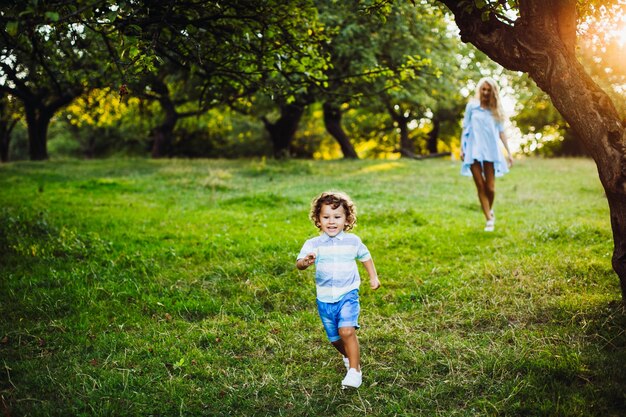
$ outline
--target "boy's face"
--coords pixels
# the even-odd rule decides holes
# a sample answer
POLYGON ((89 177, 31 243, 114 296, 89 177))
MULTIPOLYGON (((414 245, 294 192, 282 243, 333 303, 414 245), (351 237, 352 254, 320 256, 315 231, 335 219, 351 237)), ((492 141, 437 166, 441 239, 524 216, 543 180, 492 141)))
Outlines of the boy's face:
POLYGON ((321 208, 319 217, 319 221, 321 225, 321 230, 331 237, 338 235, 342 230, 343 232, 346 222, 346 214, 344 209, 341 205, 334 209, 330 205, 324 204, 321 208))

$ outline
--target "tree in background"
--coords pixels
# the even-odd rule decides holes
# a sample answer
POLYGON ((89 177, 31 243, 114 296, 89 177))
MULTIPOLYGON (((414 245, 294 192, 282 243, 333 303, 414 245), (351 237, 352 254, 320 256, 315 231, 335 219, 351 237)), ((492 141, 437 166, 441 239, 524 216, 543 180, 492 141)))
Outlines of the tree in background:
MULTIPOLYGON (((291 109, 297 106, 294 91, 298 94, 302 86, 321 79, 325 61, 318 51, 319 42, 324 38, 316 19, 316 11, 310 0, 275 1, 271 0, 260 1, 238 0, 222 4, 205 2, 189 4, 183 1, 173 2, 157 7, 145 4, 140 10, 134 9, 129 12, 128 21, 142 28, 142 36, 144 40, 152 39, 156 54, 167 63, 167 75, 173 71, 185 71, 189 84, 192 80, 197 92, 184 95, 189 98, 197 97, 197 113, 225 104, 233 104, 256 93, 262 93, 273 96, 284 103, 285 114, 296 118, 296 127, 299 117, 291 109)), ((176 112, 173 100, 167 100, 167 83, 161 83, 158 94, 166 116, 162 128, 156 130, 156 145, 162 136, 166 143, 171 141, 164 132, 172 132, 177 120, 183 114, 176 112)), ((292 120, 272 126, 275 155, 282 152, 284 138, 292 128, 284 125, 294 124, 292 120)), ((193 111, 187 111, 186 115, 193 115, 193 111)))
POLYGON ((461 70, 459 52, 462 47, 457 38, 450 33, 446 16, 438 6, 422 2, 415 5, 400 2, 393 4, 391 13, 379 32, 373 34, 377 61, 391 69, 389 77, 381 77, 371 84, 377 93, 367 95, 364 99, 367 108, 374 112, 387 112, 399 132, 400 141, 395 150, 405 156, 416 157, 416 138, 410 138, 410 124, 425 119, 428 113, 432 124, 429 141, 429 151, 433 154, 437 153, 437 141, 441 120, 456 121, 459 113, 463 106, 460 102, 462 98, 459 92, 471 76, 471 71, 461 70))
POLYGON ((9 153, 11 134, 16 125, 22 117, 23 112, 16 100, 11 96, 0 90, 0 162, 8 162, 9 158, 9 153))
POLYGON ((516 91, 517 100, 514 121, 520 130, 527 133, 523 136, 519 151, 529 155, 534 154, 548 157, 561 156, 585 156, 586 152, 576 134, 552 104, 549 96, 537 87, 535 83, 526 75, 513 80, 513 87, 516 91))
POLYGON ((103 0, 98 2, 60 0, 43 2, 28 0, 5 8, 0 16, 0 35, 4 40, 0 54, 0 89, 23 102, 28 125, 31 159, 47 159, 46 141, 48 125, 56 112, 90 89, 136 82, 150 78, 152 90, 161 89, 160 102, 164 107, 165 122, 155 130, 155 135, 167 142, 167 132, 175 126, 177 111, 173 111, 167 99, 168 81, 157 83, 159 71, 164 65, 170 71, 187 73, 186 77, 196 77, 198 108, 204 110, 260 90, 281 95, 283 83, 267 83, 269 76, 283 77, 296 84, 296 77, 322 79, 321 67, 326 63, 317 50, 318 39, 314 8, 309 0, 276 1, 235 0, 224 4, 178 0, 162 3, 103 0))
POLYGON ((0 37, 3 41, 0 47, 0 91, 15 97, 22 103, 28 128, 29 150, 31 160, 42 160, 48 158, 47 145, 47 133, 50 122, 55 113, 67 105, 89 88, 106 85, 111 81, 111 76, 102 72, 103 62, 107 62, 108 54, 100 36, 92 30, 75 13, 78 5, 69 5, 69 2, 50 2, 24 1, 13 3, 9 6, 5 6, 0 17, 0 37))
MULTIPOLYGON (((592 2, 580 2, 590 8, 577 9, 577 2, 562 0, 539 0, 460 2, 449 0, 440 0, 453 12, 463 40, 471 43, 508 69, 528 73, 538 86, 549 95, 554 105, 578 135, 597 165, 600 180, 605 190, 609 205, 614 242, 612 265, 620 280, 623 300, 626 300, 626 131, 622 119, 609 95, 599 87, 582 65, 576 52, 578 19, 586 12, 593 11, 592 2)), ((620 12, 624 15, 626 6, 622 5, 620 12)))

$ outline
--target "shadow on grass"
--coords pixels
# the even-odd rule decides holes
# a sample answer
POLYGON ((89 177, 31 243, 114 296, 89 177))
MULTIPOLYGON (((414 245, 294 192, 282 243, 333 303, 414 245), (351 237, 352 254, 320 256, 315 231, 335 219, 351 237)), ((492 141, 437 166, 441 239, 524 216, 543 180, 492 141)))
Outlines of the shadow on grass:
POLYGON ((563 308, 557 307, 543 313, 549 317, 553 317, 556 331, 577 327, 581 329, 580 333, 562 333, 557 336, 562 341, 570 341, 570 344, 560 343, 543 352, 536 352, 519 362, 517 371, 523 373, 529 388, 518 393, 518 402, 520 415, 605 416, 626 416, 626 305, 616 301, 589 311, 564 317, 566 313, 563 308))

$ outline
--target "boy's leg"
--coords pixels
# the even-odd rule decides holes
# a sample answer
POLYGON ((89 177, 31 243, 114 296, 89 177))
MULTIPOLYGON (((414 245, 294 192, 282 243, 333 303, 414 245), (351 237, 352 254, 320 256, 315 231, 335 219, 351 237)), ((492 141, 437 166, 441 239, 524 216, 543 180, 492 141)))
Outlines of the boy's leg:
POLYGON ((358 319, 360 308, 357 290, 345 296, 343 300, 335 304, 329 304, 317 301, 318 311, 329 340, 336 350, 342 354, 346 363, 346 367, 360 370, 360 355, 358 342, 355 331, 358 327, 358 319))
POLYGON ((357 336, 355 327, 339 327, 339 333, 345 352, 344 356, 347 356, 349 360, 349 367, 360 371, 360 350, 357 336))
POLYGON ((336 308, 331 304, 324 303, 317 300, 318 311, 327 336, 332 345, 341 353, 343 357, 347 357, 343 342, 339 334, 339 330, 337 326, 337 315, 336 308))
POLYGON ((356 333, 358 327, 358 319, 360 311, 360 305, 359 303, 358 290, 345 295, 339 315, 338 328, 338 332, 342 342, 345 353, 349 360, 349 368, 353 368, 360 372, 360 356, 359 345, 356 333))
POLYGON ((338 340, 330 343, 345 357, 347 357, 347 354, 345 349, 343 340, 339 339, 341 340, 338 340))

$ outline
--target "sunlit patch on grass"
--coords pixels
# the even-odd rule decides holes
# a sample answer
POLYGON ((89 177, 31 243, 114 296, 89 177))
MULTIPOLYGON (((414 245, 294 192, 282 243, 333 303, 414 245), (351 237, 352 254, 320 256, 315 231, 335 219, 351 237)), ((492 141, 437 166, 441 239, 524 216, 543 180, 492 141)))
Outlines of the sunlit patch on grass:
POLYGON ((270 194, 262 193, 264 194, 256 194, 248 195, 227 199, 220 203, 221 206, 237 206, 249 208, 269 208, 282 207, 288 205, 301 205, 300 201, 272 193, 270 194))
POLYGON ((121 178, 110 178, 104 177, 102 178, 92 179, 79 184, 78 187, 87 190, 95 190, 105 188, 112 188, 129 187, 133 185, 134 181, 129 179, 121 178))
POLYGON ((354 173, 356 175, 363 173, 383 172, 386 171, 393 170, 400 167, 404 167, 404 164, 400 162, 382 162, 384 163, 379 163, 365 167, 354 173))

